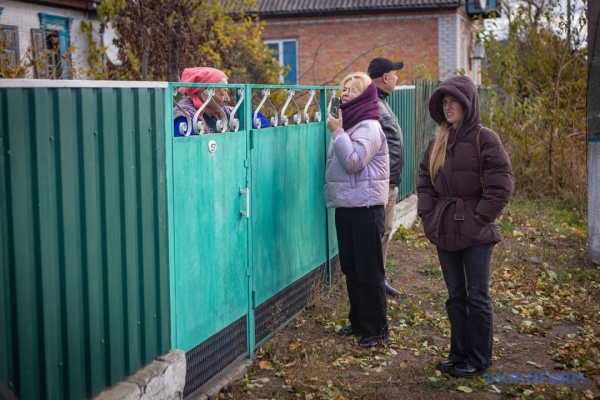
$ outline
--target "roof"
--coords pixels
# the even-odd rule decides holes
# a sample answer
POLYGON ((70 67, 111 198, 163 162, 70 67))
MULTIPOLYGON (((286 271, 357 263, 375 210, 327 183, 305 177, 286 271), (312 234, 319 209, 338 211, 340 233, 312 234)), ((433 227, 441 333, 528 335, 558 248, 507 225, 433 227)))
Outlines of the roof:
POLYGON ((258 5, 258 14, 261 18, 293 16, 319 16, 332 15, 376 13, 402 11, 417 11, 447 9, 455 9, 461 6, 461 0, 259 0, 258 5))

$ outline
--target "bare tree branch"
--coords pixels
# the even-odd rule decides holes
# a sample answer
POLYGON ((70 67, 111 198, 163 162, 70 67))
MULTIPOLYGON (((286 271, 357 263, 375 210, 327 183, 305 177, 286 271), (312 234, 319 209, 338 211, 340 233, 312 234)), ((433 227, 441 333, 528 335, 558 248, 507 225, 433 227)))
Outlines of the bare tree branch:
POLYGON ((410 39, 414 39, 414 37, 410 38, 406 38, 400 39, 382 44, 374 47, 360 54, 356 57, 347 65, 341 70, 333 76, 330 80, 326 82, 321 84, 325 86, 336 81, 334 80, 358 60, 364 56, 377 49, 388 46, 393 44, 400 43, 406 40, 410 39))

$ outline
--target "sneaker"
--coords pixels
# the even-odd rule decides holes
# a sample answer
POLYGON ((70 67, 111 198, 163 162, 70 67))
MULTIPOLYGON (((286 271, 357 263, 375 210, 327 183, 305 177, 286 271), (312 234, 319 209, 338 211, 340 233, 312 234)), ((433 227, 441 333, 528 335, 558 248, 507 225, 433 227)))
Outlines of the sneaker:
POLYGON ((472 379, 476 376, 481 375, 485 372, 485 370, 481 370, 465 362, 463 362, 451 368, 448 372, 452 375, 456 377, 460 377, 472 379))
POLYGON ((452 360, 453 359, 449 359, 438 363, 435 367, 435 369, 440 370, 438 371, 446 372, 450 371, 453 367, 461 363, 460 361, 452 360))
POLYGON ((360 335, 360 331, 352 326, 353 325, 349 325, 344 327, 337 331, 338 335, 343 336, 355 336, 360 335))

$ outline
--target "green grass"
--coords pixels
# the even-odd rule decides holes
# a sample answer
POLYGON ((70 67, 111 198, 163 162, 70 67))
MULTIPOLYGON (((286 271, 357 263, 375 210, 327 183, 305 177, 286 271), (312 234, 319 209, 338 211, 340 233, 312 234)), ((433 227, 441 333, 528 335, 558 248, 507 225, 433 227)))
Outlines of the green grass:
POLYGON ((555 230, 559 234, 564 234, 574 231, 572 230, 587 232, 587 215, 581 210, 573 207, 566 203, 556 199, 537 200, 533 201, 523 198, 513 198, 503 212, 504 217, 498 221, 500 228, 504 234, 511 231, 515 225, 522 225, 529 224, 532 226, 549 228, 555 230))

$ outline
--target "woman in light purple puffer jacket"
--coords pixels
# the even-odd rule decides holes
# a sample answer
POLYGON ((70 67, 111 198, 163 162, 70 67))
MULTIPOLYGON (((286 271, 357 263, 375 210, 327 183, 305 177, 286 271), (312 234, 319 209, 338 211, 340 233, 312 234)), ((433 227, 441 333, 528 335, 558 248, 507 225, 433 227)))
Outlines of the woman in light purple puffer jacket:
POLYGON ((359 344, 363 349, 373 347, 389 337, 386 315, 385 281, 381 239, 384 232, 384 206, 387 202, 389 186, 389 161, 387 141, 379 123, 380 114, 375 83, 365 73, 354 73, 345 77, 341 83, 342 92, 339 118, 328 114, 327 127, 333 133, 328 152, 325 193, 327 208, 336 208, 335 219, 341 269, 345 275, 350 305, 349 324, 338 331, 341 336, 361 336, 359 344))

